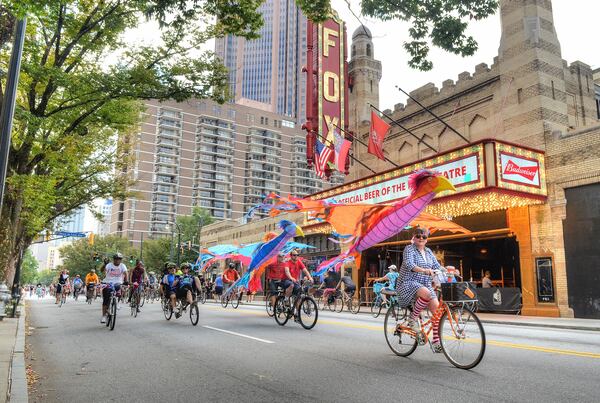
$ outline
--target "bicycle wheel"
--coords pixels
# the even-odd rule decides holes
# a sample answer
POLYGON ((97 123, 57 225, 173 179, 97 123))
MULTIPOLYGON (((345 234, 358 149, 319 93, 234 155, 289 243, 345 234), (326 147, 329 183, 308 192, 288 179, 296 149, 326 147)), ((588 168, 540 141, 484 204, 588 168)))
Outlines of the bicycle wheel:
POLYGON ((335 308, 334 306, 335 312, 340 313, 343 311, 345 303, 344 298, 344 297, 340 295, 341 296, 336 297, 335 300, 335 308))
POLYGON ((275 303, 274 312, 275 321, 281 326, 285 325, 289 319, 288 312, 288 308, 285 301, 285 296, 282 295, 277 298, 275 303))
POLYGON ((231 306, 235 309, 237 309, 240 303, 244 293, 240 292, 236 295, 234 295, 234 297, 231 301, 231 306))
POLYGON ((304 297, 301 302, 298 312, 298 317, 301 325, 304 329, 309 330, 313 328, 316 324, 318 319, 318 308, 316 303, 313 298, 309 297, 304 297))
POLYGON ((117 309, 117 302, 116 297, 111 298, 110 308, 111 316, 110 330, 113 331, 116 323, 117 309))
POLYGON ((371 313, 374 318, 376 318, 380 315, 382 308, 382 301, 378 296, 377 298, 373 303, 371 306, 371 313))
POLYGON ((130 303, 130 315, 133 316, 134 316, 135 310, 136 312, 136 307, 135 300, 132 300, 130 303))
POLYGON ((143 295, 140 293, 138 293, 139 306, 140 308, 143 307, 143 306, 145 302, 145 295, 143 295))
POLYGON ((450 363, 459 368, 464 369, 469 369, 473 368, 480 363, 485 353, 486 343, 485 333, 482 325, 476 314, 466 307, 454 307, 450 309, 450 319, 447 312, 441 317, 439 326, 441 346, 444 354, 450 363))
POLYGON ((357 314, 360 310, 360 305, 359 301, 355 301, 354 298, 350 297, 348 298, 347 305, 348 311, 352 313, 353 314, 357 314))
POLYGON ((170 302, 167 300, 163 300, 162 304, 163 312, 164 315, 166 320, 170 320, 173 314, 173 311, 170 302))
POLYGON ((201 304, 205 304, 207 297, 206 292, 207 291, 203 290, 199 293, 199 301, 201 304))
POLYGON ((197 304, 198 303, 192 303, 190 306, 190 320, 193 326, 195 326, 198 324, 199 318, 199 310, 197 304))
POLYGON ((273 295, 270 295, 270 294, 266 296, 265 303, 266 307, 266 311, 269 317, 273 317, 274 313, 274 308, 271 298, 272 300, 273 295))
POLYGON ((400 324, 407 327, 408 311, 406 308, 401 308, 395 305, 387 310, 384 321, 384 332, 387 344, 394 353, 399 356, 406 357, 412 354, 416 350, 418 343, 417 339, 410 333, 401 329, 397 329, 400 324))
POLYGON ((221 299, 221 305, 224 307, 222 308, 226 308, 229 302, 229 296, 223 296, 222 294, 221 299))

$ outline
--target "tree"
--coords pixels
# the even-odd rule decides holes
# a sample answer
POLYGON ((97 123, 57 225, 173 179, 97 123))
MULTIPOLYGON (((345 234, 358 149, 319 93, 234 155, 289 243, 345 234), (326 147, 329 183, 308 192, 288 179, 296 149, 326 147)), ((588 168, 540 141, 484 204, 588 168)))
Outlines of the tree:
POLYGON ((177 223, 182 233, 181 238, 182 242, 187 242, 198 243, 198 238, 201 227, 208 225, 214 222, 214 218, 210 214, 208 210, 198 207, 193 207, 191 215, 177 217, 177 223))
POLYGON ((148 271, 154 271, 161 274, 165 263, 169 258, 171 243, 171 239, 167 237, 163 238, 153 239, 143 242, 143 260, 148 271))
POLYGON ((33 284, 37 282, 38 272, 38 268, 39 266, 37 261, 34 257, 30 249, 26 250, 24 255, 23 260, 21 271, 22 284, 33 284))
MULTIPOLYGON (((410 23, 410 27, 408 31, 409 41, 404 42, 403 47, 411 57, 408 63, 410 67, 422 70, 430 70, 434 65, 427 59, 431 45, 441 48, 446 51, 463 56, 473 55, 478 46, 476 40, 471 36, 466 35, 466 29, 470 20, 481 20, 495 13, 498 7, 498 0, 361 0, 361 10, 364 15, 386 21, 395 20, 406 21, 410 23)), ((331 6, 330 0, 297 0, 298 5, 302 8, 310 19, 318 22, 326 19, 331 6)))
POLYGON ((130 255, 136 257, 137 251, 132 248, 128 240, 117 236, 110 235, 102 237, 96 237, 94 245, 92 247, 86 239, 79 239, 60 248, 60 253, 62 260, 61 268, 69 269, 71 278, 78 274, 83 277, 92 269, 100 269, 102 262, 105 258, 112 259, 114 253, 119 252, 124 255, 124 262, 127 266, 131 266, 128 261, 130 255), (93 259, 97 256, 98 260, 93 259))
MULTIPOLYGON (((51 228, 58 218, 67 216, 79 207, 101 197, 121 198, 128 195, 127 187, 131 180, 123 174, 132 162, 135 141, 132 134, 141 118, 143 100, 153 99, 182 101, 192 98, 211 98, 222 103, 227 97, 227 72, 212 53, 198 51, 209 39, 231 33, 253 39, 263 20, 257 10, 262 0, 217 1, 207 0, 110 0, 103 1, 69 0, 5 0, 0 8, 0 68, 6 70, 11 50, 9 36, 15 17, 27 16, 27 29, 19 82, 6 189, 0 223, 0 277, 11 283, 18 258, 42 229, 51 228), (162 41, 152 45, 127 46, 122 37, 126 31, 139 25, 145 19, 158 23, 162 41), (108 63, 109 55, 118 55, 116 63, 108 63)), ((6 75, 0 77, 0 86, 5 87, 6 75)), ((0 107, 4 96, 0 90, 0 107)))

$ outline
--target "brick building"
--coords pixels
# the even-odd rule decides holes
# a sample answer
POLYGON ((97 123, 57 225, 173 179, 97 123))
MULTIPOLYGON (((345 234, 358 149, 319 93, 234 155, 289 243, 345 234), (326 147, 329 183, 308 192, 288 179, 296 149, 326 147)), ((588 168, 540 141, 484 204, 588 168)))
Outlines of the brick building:
MULTIPOLYGON (((462 72, 456 81, 449 79, 439 88, 430 83, 412 91, 410 95, 429 108, 460 133, 465 140, 409 99, 406 105, 399 103, 385 112, 415 134, 392 126, 384 145, 386 156, 404 167, 397 169, 367 153, 366 148, 354 143, 354 154, 380 174, 372 175, 358 164, 353 165, 346 185, 313 196, 314 198, 339 197, 398 178, 413 168, 449 166, 472 152, 479 152, 481 157, 473 169, 484 177, 479 182, 472 180, 458 190, 460 194, 437 198, 428 210, 457 221, 474 231, 476 236, 450 242, 447 237, 432 238, 429 244, 453 263, 464 265, 463 270, 477 280, 484 269, 492 269, 497 280, 522 289, 523 314, 557 316, 600 317, 600 295, 596 289, 600 278, 600 243, 594 233, 600 218, 600 89, 600 74, 581 61, 569 63, 562 59, 560 43, 553 22, 551 0, 501 0, 500 5, 502 32, 498 55, 491 66, 482 63, 476 66, 474 73, 462 72), (503 250, 515 260, 496 268, 490 260, 491 248, 503 250), (540 170, 536 185, 524 178, 527 167, 540 170), (508 176, 504 158, 517 170, 508 176), (490 254, 478 260, 468 254, 490 254), (468 241, 478 245, 477 250, 467 245, 468 241)), ((373 266, 377 266, 376 257, 407 243, 405 234, 387 243, 371 256, 373 266)), ((368 139, 369 122, 363 121, 356 130, 366 143, 368 139)), ((350 93, 351 103, 362 104, 361 94, 350 93)), ((355 272, 360 279, 370 267, 362 267, 355 272)), ((354 86, 362 79, 356 76, 354 86)))

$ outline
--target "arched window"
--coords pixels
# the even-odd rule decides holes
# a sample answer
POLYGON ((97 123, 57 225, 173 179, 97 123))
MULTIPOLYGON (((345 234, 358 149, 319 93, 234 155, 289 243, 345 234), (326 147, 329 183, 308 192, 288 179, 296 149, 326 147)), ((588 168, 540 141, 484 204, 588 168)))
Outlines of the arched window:
POLYGON ((352 57, 354 57, 356 53, 356 47, 354 44, 352 47, 352 57))
POLYGON ((367 56, 369 56, 370 58, 371 54, 371 45, 369 44, 367 44, 366 51, 367 56))

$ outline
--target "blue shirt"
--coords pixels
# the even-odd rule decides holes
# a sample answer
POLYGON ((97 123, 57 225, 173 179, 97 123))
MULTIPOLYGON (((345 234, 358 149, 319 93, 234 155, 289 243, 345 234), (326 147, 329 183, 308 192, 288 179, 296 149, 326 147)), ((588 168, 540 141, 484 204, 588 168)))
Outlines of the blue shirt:
POLYGON ((218 276, 215 281, 215 286, 218 287, 223 287, 223 283, 222 276, 218 276))
POLYGON ((182 275, 179 280, 178 285, 180 288, 186 286, 191 286, 194 284, 194 280, 192 276, 190 275, 182 275))
POLYGON ((396 281, 399 275, 399 273, 395 272, 388 272, 385 277, 389 280, 388 284, 386 287, 391 289, 395 288, 396 285, 396 281))
POLYGON ((176 278, 177 277, 173 274, 168 274, 164 276, 163 283, 165 284, 171 289, 173 288, 173 284, 176 278))

